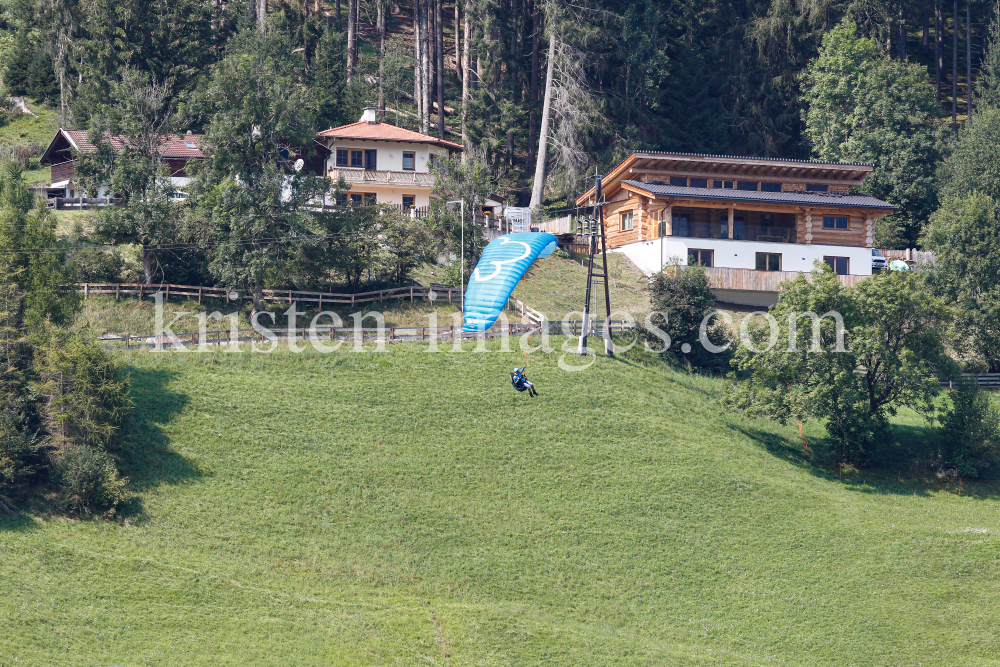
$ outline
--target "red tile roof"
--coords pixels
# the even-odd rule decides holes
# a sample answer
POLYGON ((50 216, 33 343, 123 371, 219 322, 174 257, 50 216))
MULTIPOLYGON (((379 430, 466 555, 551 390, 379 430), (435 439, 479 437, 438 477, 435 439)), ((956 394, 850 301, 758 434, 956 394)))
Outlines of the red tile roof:
POLYGON ((408 142, 429 144, 455 151, 462 151, 464 147, 459 144, 409 130, 385 123, 358 122, 319 132, 317 136, 343 139, 408 142))
MULTIPOLYGON (((180 135, 172 134, 167 136, 167 140, 164 145, 162 157, 166 159, 204 159, 205 155, 200 149, 203 135, 190 134, 180 135), (195 148, 187 147, 187 143, 193 144, 195 148)), ((84 130, 62 130, 68 137, 81 153, 88 153, 95 152, 98 148, 89 142, 87 137, 88 133, 84 130)), ((113 148, 120 149, 123 145, 119 138, 113 137, 109 140, 113 148)))

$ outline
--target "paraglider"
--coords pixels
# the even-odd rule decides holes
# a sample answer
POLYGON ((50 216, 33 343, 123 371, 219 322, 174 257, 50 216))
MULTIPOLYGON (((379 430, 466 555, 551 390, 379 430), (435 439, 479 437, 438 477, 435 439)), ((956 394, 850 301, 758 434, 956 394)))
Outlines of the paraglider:
POLYGON ((518 392, 522 392, 526 390, 529 392, 529 396, 534 397, 538 395, 538 394, 533 385, 527 378, 525 374, 526 366, 522 368, 515 368, 510 375, 512 385, 518 392))
POLYGON ((550 255, 557 247, 558 239, 550 233, 523 232, 503 235, 490 242, 486 247, 470 278, 464 301, 463 332, 483 332, 490 328, 499 316, 519 281, 536 259, 550 255))

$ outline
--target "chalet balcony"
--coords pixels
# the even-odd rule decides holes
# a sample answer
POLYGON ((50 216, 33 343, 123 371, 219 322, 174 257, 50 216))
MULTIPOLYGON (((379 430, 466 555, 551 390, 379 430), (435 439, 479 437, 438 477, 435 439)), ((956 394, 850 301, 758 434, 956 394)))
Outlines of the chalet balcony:
MULTIPOLYGON (((732 268, 715 267, 706 269, 706 275, 710 289, 721 290, 772 292, 778 292, 780 283, 795 280, 799 275, 804 275, 811 282, 812 278, 811 273, 792 271, 768 271, 732 268)), ((847 274, 835 276, 846 287, 854 287, 862 280, 871 276, 847 274)))
POLYGON ((348 184, 360 184, 401 186, 412 185, 429 188, 434 184, 434 174, 430 173, 410 171, 393 171, 354 169, 329 169, 327 173, 330 179, 336 181, 343 177, 348 184))

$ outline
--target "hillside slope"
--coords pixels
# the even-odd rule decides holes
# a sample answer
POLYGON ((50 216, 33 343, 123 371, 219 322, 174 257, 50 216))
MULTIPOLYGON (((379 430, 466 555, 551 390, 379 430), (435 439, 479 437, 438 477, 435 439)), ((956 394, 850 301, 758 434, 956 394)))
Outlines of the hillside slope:
POLYGON ((559 353, 531 355, 528 372, 542 393, 534 401, 510 389, 506 372, 523 358, 520 352, 427 354, 422 347, 396 347, 383 354, 132 354, 136 412, 121 455, 138 499, 119 522, 0 517, 1 665, 531 665, 893 665, 998 665, 994 608, 999 593, 997 500, 994 489, 965 487, 963 496, 905 484, 884 487, 829 476, 799 460, 794 430, 722 415, 715 400, 721 384, 633 361, 601 359, 582 373, 558 370, 559 353))

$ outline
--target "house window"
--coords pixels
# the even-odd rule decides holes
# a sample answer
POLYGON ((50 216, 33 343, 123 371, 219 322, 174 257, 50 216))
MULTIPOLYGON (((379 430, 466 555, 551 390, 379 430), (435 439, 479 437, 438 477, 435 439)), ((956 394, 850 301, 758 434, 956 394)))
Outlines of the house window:
POLYGON ((671 176, 668 183, 672 186, 687 187, 687 177, 679 177, 671 176))
POLYGON ((761 182, 761 191, 768 192, 781 192, 781 183, 775 182, 761 182))
POLYGON ((806 186, 806 191, 811 192, 828 192, 828 185, 808 184, 806 186))
POLYGON ((729 222, 728 213, 722 213, 720 216, 720 239, 729 239, 729 222))
POLYGON ((692 266, 699 264, 705 267, 713 267, 713 250, 695 249, 688 249, 688 265, 692 266))
POLYGON ((734 181, 718 180, 714 180, 714 188, 721 188, 732 189, 734 181))
POLYGON ((708 180, 703 178, 690 178, 689 182, 691 187, 704 188, 708 188, 708 180))
POLYGON ((823 216, 823 229, 831 229, 848 230, 848 217, 823 216))
POLYGON ((349 167, 349 151, 346 149, 342 149, 338 148, 336 151, 336 167, 349 167))
POLYGON ((436 169, 440 168, 441 161, 439 156, 435 154, 430 154, 429 159, 430 169, 436 169))
POLYGON ((368 149, 364 151, 364 166, 365 170, 377 170, 377 149, 368 149))
POLYGON ((622 213, 620 217, 621 223, 621 231, 627 231, 633 229, 633 212, 628 212, 626 213, 622 213))
POLYGON ((377 197, 375 193, 349 193, 349 199, 352 204, 373 205, 377 203, 377 197))
POLYGON ((350 150, 350 166, 353 167, 359 168, 363 167, 363 160, 364 152, 361 150, 350 150))
POLYGON ((738 181, 736 189, 741 190, 757 191, 759 183, 756 181, 738 181))
POLYGON ((415 195, 403 194, 402 199, 403 209, 408 209, 413 206, 415 206, 415 195))
POLYGON ((756 270, 779 271, 781 270, 781 253, 764 253, 758 252, 756 255, 756 270))
POLYGON ((402 157, 402 166, 403 170, 415 170, 415 152, 403 152, 402 157))
POLYGON ((849 258, 843 257, 824 256, 824 260, 837 275, 849 275, 849 258))

